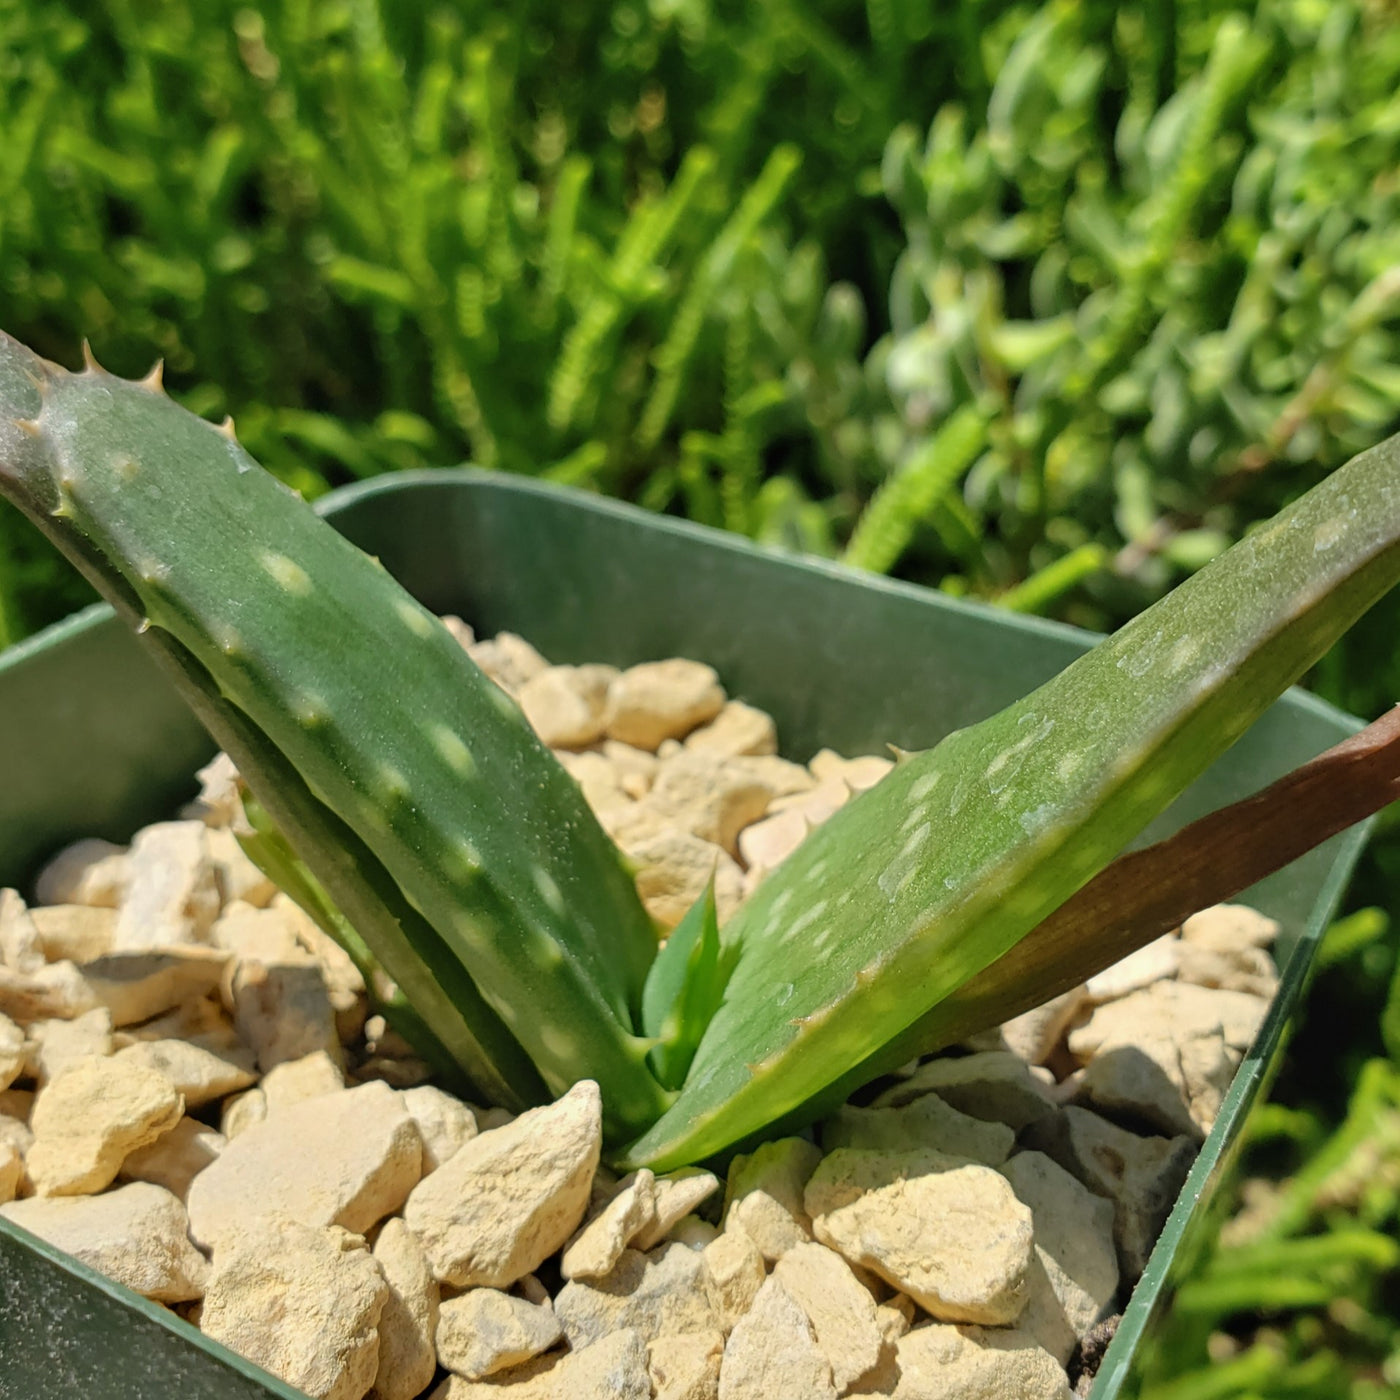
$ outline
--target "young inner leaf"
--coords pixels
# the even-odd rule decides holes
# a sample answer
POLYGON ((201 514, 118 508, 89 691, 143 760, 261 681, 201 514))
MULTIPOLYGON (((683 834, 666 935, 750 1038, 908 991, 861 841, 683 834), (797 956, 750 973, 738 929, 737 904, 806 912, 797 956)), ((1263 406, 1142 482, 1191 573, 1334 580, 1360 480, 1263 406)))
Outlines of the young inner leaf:
POLYGON ((704 892, 673 931, 652 966, 644 988, 642 1008, 643 1032, 658 1041, 650 1054, 650 1062, 660 1082, 668 1089, 680 1088, 707 1024, 719 1005, 735 960, 735 948, 721 948, 713 876, 704 892))

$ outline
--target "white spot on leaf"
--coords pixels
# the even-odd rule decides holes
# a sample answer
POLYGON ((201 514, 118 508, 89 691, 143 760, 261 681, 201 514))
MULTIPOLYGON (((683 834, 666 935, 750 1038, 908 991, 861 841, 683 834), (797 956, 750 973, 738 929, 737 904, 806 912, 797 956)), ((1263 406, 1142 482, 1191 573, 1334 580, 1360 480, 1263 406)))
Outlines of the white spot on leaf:
POLYGON ((1202 647, 1201 642, 1196 637, 1186 636, 1178 639, 1169 652, 1166 665, 1168 675, 1175 676, 1195 661, 1200 654, 1202 647))
POLYGON ((405 775, 393 765, 383 763, 376 774, 376 793, 382 801, 388 803, 404 801, 410 794, 410 787, 405 775))
POLYGON ((395 611, 411 632, 423 639, 433 636, 435 625, 432 619, 421 607, 409 600, 400 598, 394 602, 395 611))
POLYGON ((910 836, 901 849, 900 856, 911 856, 928 840, 932 825, 928 822, 923 822, 910 836))
POLYGON ((1144 677, 1153 666, 1159 654, 1163 635, 1160 627, 1152 636, 1131 650, 1125 650, 1116 663, 1117 667, 1125 671, 1134 679, 1144 677))
POLYGON ((459 776, 465 777, 471 775, 476 767, 473 757, 467 746, 457 734, 447 726, 442 724, 430 725, 428 732, 431 743, 438 754, 459 776))
POLYGON ((993 796, 1001 793, 1012 781, 1024 763, 1031 750, 1050 735, 1055 726, 1055 720, 1028 713, 1021 716, 1017 722, 1019 728, 1034 726, 1012 745, 994 758, 987 767, 986 774, 988 790, 993 796))
POLYGON ((327 722, 328 714, 324 698, 318 694, 307 692, 299 696, 294 704, 294 715, 303 728, 310 729, 318 727, 327 722))
POLYGON ((565 900, 557 884, 550 874, 543 867, 535 866, 532 872, 532 877, 536 887, 547 906, 556 914, 562 917, 566 911, 565 900))
POLYGON ((1082 751, 1069 751, 1059 761, 1056 767, 1056 777, 1063 782, 1069 782, 1082 767, 1088 755, 1082 751))
POLYGON ((260 558, 261 567, 286 591, 298 596, 308 596, 312 591, 312 582, 305 570, 293 560, 283 554, 272 552, 264 552, 260 558))
POLYGON ((1324 523, 1317 528, 1314 534, 1314 552, 1319 553, 1328 551, 1340 541, 1346 529, 1347 521, 1339 517, 1324 523))
POLYGON ((1050 825, 1057 811, 1053 803, 1043 803, 1031 809, 1021 812, 1018 819, 1024 831, 1029 835, 1037 835, 1050 825))
POLYGON ((509 694, 493 681, 488 681, 486 687, 488 700, 501 716, 513 722, 524 723, 523 713, 516 702, 509 694))
POLYGON ((458 867, 458 878, 470 878, 477 875, 481 868, 481 856, 474 844, 465 837, 459 837, 455 840, 453 854, 458 867))
POLYGON ((911 802, 918 803, 927 798, 941 780, 943 775, 940 771, 934 770, 921 776, 911 787, 909 795, 911 802))
POLYGON ((789 926, 785 938, 790 939, 795 937, 818 921, 828 908, 829 903, 828 899, 820 899, 789 926))

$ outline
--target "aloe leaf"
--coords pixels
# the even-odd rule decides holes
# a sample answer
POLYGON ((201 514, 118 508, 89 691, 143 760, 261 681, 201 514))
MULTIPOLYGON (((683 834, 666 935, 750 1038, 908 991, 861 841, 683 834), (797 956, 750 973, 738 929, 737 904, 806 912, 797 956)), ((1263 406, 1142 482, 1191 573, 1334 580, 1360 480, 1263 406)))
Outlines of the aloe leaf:
MULTIPOLYGON (((434 1024, 434 1037, 447 1049, 458 1071, 489 1101, 522 1108, 547 1099, 547 1092, 528 1056, 486 1003, 456 959, 450 956, 362 842, 310 793, 302 779, 237 708, 228 702, 202 665, 172 634, 147 624, 139 599, 88 542, 78 535, 66 541, 64 550, 144 640, 146 647, 223 750, 233 757, 241 773, 254 778, 281 827, 294 833, 324 881, 336 887, 341 904, 374 936, 381 955, 410 989, 419 1012, 434 1024), (428 967, 436 952, 436 972, 428 967)), ((57 495, 47 492, 59 472, 42 435, 21 426, 43 410, 41 387, 48 372, 56 369, 0 333, 0 401, 21 409, 12 419, 0 414, 0 488, 9 485, 19 504, 38 520, 61 506, 57 495)))
POLYGON ((1400 799, 1400 710, 1398 706, 1370 725, 1251 796, 1194 821, 1167 839, 1117 858, 1002 955, 864 1061, 852 1067, 794 1113, 767 1126, 765 1133, 790 1132, 837 1107, 858 1087, 912 1059, 953 1044, 1041 1004, 1178 926, 1193 913, 1231 899, 1333 836, 1400 799))
POLYGON ((734 960, 731 950, 722 950, 713 877, 705 891, 672 932, 653 964, 644 987, 642 1009, 644 1034, 658 1041, 651 1053, 651 1063, 662 1085, 675 1090, 681 1085, 705 1029, 721 1001, 734 960))
POLYGON ((255 786, 270 817, 306 854, 308 868, 326 888, 335 890, 337 904, 372 943, 377 957, 450 1056, 457 1069, 487 1101, 521 1108, 547 1101, 548 1091, 526 1052, 484 999, 464 967, 402 892, 365 843, 314 796, 297 773, 236 707, 219 697, 197 661, 164 632, 153 628, 143 635, 152 654, 222 749, 231 757, 244 780, 255 786))
MULTIPOLYGON (((197 659, 168 631, 147 625, 140 598, 85 537, 73 533, 60 546, 144 640, 148 650, 220 746, 264 793, 269 810, 284 830, 293 832, 324 883, 335 888, 339 902, 363 928, 373 929, 384 961, 398 970, 420 1013, 432 1022, 435 1035, 449 1051, 459 1070, 492 1101, 524 1107, 548 1096, 529 1058, 487 1005, 456 959, 444 954, 435 938, 362 842, 311 794, 295 771, 221 691, 197 659), (415 928, 421 933, 416 948, 409 941, 415 928), (427 964, 437 951, 437 971, 427 964)), ((32 422, 44 409, 43 386, 51 372, 62 372, 0 332, 0 488, 40 525, 62 520, 61 471, 49 441, 32 422)))
MULTIPOLYGON (((265 777, 213 731, 339 906, 368 939, 371 930, 345 896, 353 880, 329 833, 343 827, 379 874, 408 944, 423 938, 426 978, 441 985, 455 963, 464 995, 507 1027, 553 1094, 586 1076, 602 1088, 606 1131, 617 1138, 641 1130, 670 1100, 645 1063, 650 1044, 636 1032, 642 986, 656 948, 652 927, 616 852, 572 781, 533 734, 518 707, 477 669, 439 621, 243 452, 231 433, 187 414, 164 395, 157 372, 141 383, 124 381, 95 366, 73 375, 4 337, 0 339, 0 486, 135 624, 150 646, 187 661, 185 693, 206 720, 216 712, 244 727, 246 744, 266 760, 265 777), (297 826, 278 804, 278 787, 295 790, 312 818, 297 826)), ((417 1002, 405 970, 375 948, 391 976, 417 1002)))
POLYGON ((881 1063, 892 1067, 910 1058, 954 1043, 983 1028, 1015 1016, 1076 985, 1114 961, 1180 926, 1193 913, 1230 899, 1333 836, 1400 799, 1400 710, 1398 706, 1370 725, 1251 796, 1201 818, 1160 842, 1117 858, 999 958, 880 1051, 881 1063))
POLYGON ((1222 752, 1400 576, 1400 437, 1356 458, 1023 701, 911 758, 820 828, 763 884, 724 929, 725 944, 738 950, 737 965, 674 1105, 622 1153, 621 1165, 662 1168, 715 1153, 802 1105, 889 1042, 1008 950, 1095 874, 1222 752))

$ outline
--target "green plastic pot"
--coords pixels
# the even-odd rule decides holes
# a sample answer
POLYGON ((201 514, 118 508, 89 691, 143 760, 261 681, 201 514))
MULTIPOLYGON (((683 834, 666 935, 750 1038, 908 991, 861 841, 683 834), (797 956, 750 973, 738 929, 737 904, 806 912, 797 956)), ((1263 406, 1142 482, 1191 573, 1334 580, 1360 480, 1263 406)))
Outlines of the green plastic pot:
MULTIPOLYGON (((405 475, 347 488, 322 503, 338 528, 374 555, 431 609, 461 614, 482 633, 519 631, 555 662, 601 661, 619 665, 679 654, 715 665, 729 691, 773 713, 788 757, 805 759, 823 745, 847 754, 923 747, 1019 698, 1095 642, 1090 633, 962 602, 922 589, 756 548, 743 540, 570 491, 470 469, 405 475)), ((166 816, 193 794, 193 771, 212 751, 207 738, 106 607, 95 607, 0 656, 0 882, 25 890, 45 856, 82 834, 127 840, 138 826, 166 816)), ((152 1304, 0 1220, 0 1400, 82 1395, 97 1400, 148 1400, 157 1395, 237 1400, 298 1394, 152 1304)), ((1366 837, 1357 827, 1296 862, 1244 896, 1281 923, 1282 986, 1253 1049, 1243 1062, 1099 1373, 1094 1400, 1126 1396, 1175 1282, 1215 1227, 1214 1210, 1247 1113, 1276 1064, 1318 941, 1366 837)), ((1253 792, 1359 727, 1354 719, 1296 690, 1279 702, 1147 835, 1153 840, 1210 809, 1253 792)))

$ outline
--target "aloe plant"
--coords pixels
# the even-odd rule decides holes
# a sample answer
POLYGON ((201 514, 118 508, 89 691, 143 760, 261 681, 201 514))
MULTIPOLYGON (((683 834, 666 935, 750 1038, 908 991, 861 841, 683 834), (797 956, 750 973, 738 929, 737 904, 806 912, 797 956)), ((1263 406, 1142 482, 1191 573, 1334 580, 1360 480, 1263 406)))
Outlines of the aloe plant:
MULTIPOLYGON (((813 834, 722 929, 707 898, 659 951, 625 866, 570 781, 509 698, 483 677, 443 627, 374 562, 269 476, 238 446, 231 424, 215 426, 185 412, 162 392, 159 368, 139 383, 105 373, 91 358, 79 374, 0 338, 0 487, 87 575, 135 628, 239 769, 256 800, 262 851, 361 959, 389 977, 413 1011, 407 1027, 439 1064, 450 1061, 480 1094, 516 1106, 595 1078, 602 1090, 612 1158, 620 1165, 674 1167, 813 1112, 833 1093, 910 1055, 995 1020, 1050 989, 1058 978, 1080 978, 1158 932, 1151 920, 1180 916, 1162 891, 1221 892, 1223 879, 1175 856, 1134 868, 1139 903, 1153 918, 1124 929, 1112 858, 1400 576, 1400 438, 1355 460, 1034 694, 923 754, 904 756, 893 774, 813 834)), ((1288 792, 1328 811, 1329 828, 1296 823, 1278 849, 1256 840, 1231 868, 1242 884, 1298 853, 1297 829, 1317 839, 1394 796, 1394 742, 1347 749, 1346 763, 1383 776, 1349 788, 1341 759, 1310 771, 1288 792), (1341 804, 1315 802, 1318 782, 1341 804)))

